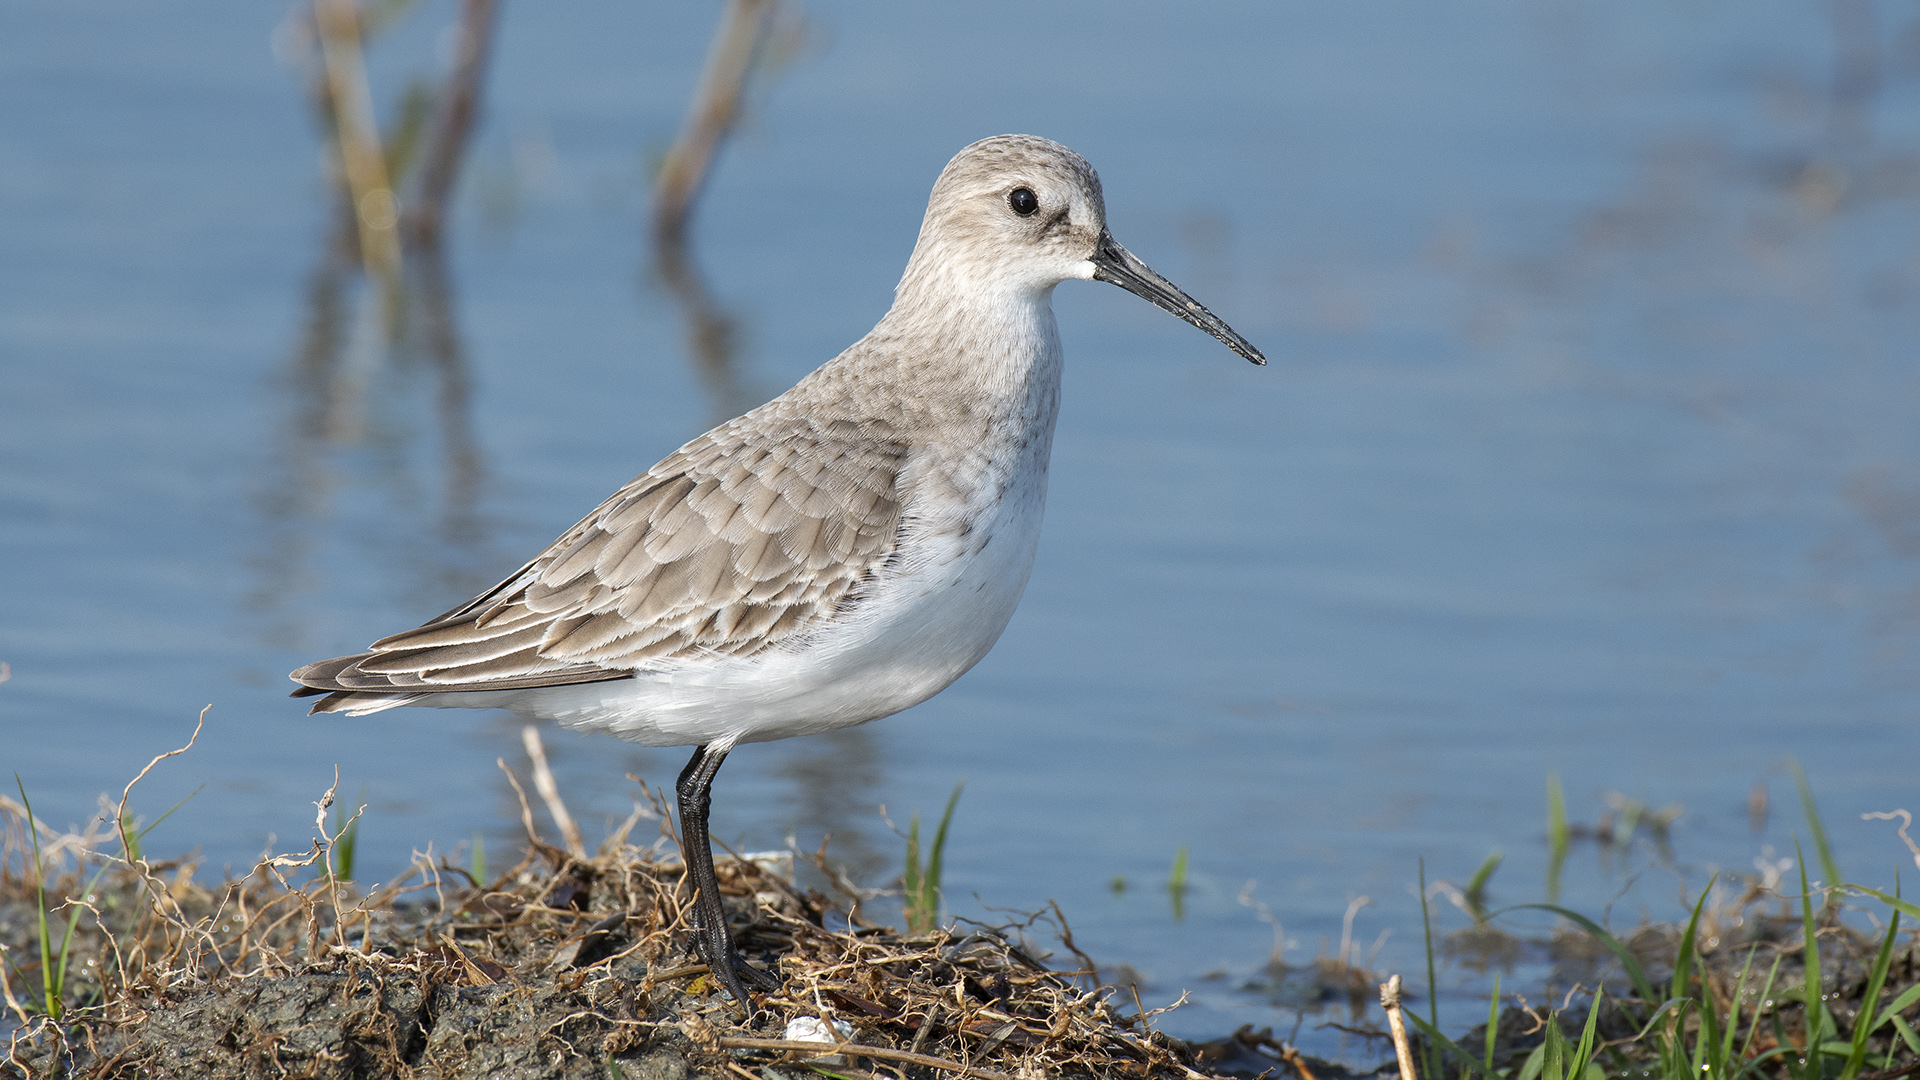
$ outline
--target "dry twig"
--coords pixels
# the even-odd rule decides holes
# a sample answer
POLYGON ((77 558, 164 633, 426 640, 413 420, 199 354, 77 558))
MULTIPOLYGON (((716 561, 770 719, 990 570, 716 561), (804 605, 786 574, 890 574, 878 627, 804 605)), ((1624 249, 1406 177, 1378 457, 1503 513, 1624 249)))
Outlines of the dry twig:
POLYGON ((584 862, 588 857, 579 828, 564 804, 546 757, 542 740, 537 726, 529 724, 522 728, 522 741, 532 763, 534 784, 556 825, 560 829, 569 854, 584 862))
POLYGON ((1398 1062, 1401 1080, 1418 1080, 1402 1013, 1401 998, 1402 979, 1396 973, 1380 986, 1380 1001, 1387 1015, 1398 1062))

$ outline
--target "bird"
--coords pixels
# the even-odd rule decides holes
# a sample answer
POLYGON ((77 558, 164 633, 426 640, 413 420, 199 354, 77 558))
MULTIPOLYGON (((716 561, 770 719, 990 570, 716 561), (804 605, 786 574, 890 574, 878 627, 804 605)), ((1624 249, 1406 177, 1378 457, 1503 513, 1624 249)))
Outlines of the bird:
POLYGON ((823 732, 883 718, 931 698, 983 659, 1009 622, 1030 576, 1039 540, 1064 359, 1050 298, 1063 280, 1111 282, 1194 325, 1258 366, 1265 356, 1228 324, 1122 247, 1108 229, 1100 178, 1083 157, 1059 143, 1032 135, 1000 135, 966 145, 940 172, 890 310, 867 335, 774 399, 691 440, 621 488, 497 586, 420 626, 377 640, 364 652, 310 663, 291 673, 295 697, 318 696, 310 712, 361 716, 399 706, 497 708, 649 746, 695 747, 675 785, 684 867, 693 889, 692 945, 713 976, 750 1018, 754 1009, 743 979, 770 991, 779 981, 740 958, 725 922, 709 840, 711 785, 735 746, 823 732))

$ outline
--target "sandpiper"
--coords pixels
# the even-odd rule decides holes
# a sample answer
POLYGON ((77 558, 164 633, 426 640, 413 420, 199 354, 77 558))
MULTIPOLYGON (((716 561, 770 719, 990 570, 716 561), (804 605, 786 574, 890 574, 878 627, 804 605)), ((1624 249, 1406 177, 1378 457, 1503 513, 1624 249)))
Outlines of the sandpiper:
POLYGON ((707 832, 711 782, 732 747, 866 723, 925 701, 979 662, 1006 627, 1029 577, 1039 536, 1063 362, 1050 294, 1065 279, 1110 281, 1195 325, 1257 365, 1264 356, 1220 319, 1121 247, 1107 231, 1100 180, 1079 154, 1044 138, 1006 134, 964 147, 940 173, 892 308, 869 334, 775 399, 692 440, 626 485, 495 588, 423 625, 375 642, 368 652, 312 663, 292 673, 298 696, 323 695, 311 711, 362 715, 402 705, 504 709, 648 745, 697 747, 676 783, 684 861, 696 891, 694 944, 716 978, 750 1012, 743 977, 770 988, 776 981, 738 957, 724 919, 707 832))

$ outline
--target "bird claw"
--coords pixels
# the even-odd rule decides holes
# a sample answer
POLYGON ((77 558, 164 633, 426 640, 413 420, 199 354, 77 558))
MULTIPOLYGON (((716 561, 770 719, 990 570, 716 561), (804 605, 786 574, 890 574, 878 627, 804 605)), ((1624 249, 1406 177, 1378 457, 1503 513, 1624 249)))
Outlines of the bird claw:
POLYGON ((783 981, 775 975, 750 965, 736 956, 734 960, 734 969, 756 988, 766 992, 773 992, 783 986, 783 981))

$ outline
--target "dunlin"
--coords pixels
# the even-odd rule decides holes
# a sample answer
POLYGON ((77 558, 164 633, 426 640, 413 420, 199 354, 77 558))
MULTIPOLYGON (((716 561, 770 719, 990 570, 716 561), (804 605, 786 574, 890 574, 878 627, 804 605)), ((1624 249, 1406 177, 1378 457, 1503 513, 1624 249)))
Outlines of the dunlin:
POLYGON ((297 696, 322 695, 312 711, 361 715, 403 705, 507 709, 647 745, 697 747, 677 782, 682 848, 696 893, 694 945, 720 982, 750 1010, 742 978, 774 984, 735 953, 718 892, 707 831, 711 783, 734 745, 811 734, 879 719, 930 698, 980 661, 1006 627, 1028 580, 1039 537, 1063 363, 1050 294, 1062 280, 1112 282, 1201 328, 1256 365, 1263 355, 1224 322, 1121 247, 1108 232, 1100 181, 1087 162, 1064 145, 1012 134, 968 145, 941 172, 891 310, 868 335, 775 399, 694 439, 623 487, 497 587, 422 626, 376 641, 368 652, 313 663, 293 672, 297 696))

